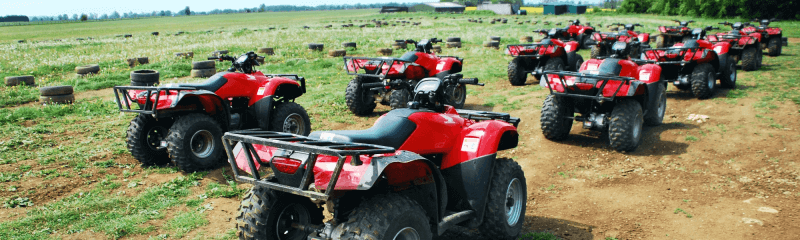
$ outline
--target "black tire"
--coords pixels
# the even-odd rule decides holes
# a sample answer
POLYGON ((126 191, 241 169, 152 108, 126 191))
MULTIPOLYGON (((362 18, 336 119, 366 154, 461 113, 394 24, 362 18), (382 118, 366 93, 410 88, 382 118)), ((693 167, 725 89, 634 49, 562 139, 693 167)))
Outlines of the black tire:
POLYGON ((149 64, 149 58, 147 57, 139 57, 135 59, 137 60, 136 61, 140 64, 149 64))
POLYGON ((352 48, 357 48, 357 43, 353 42, 346 42, 341 45, 345 48, 351 47, 352 48))
POLYGON ((451 85, 447 87, 445 94, 444 103, 452 106, 457 109, 463 109, 466 99, 466 94, 467 92, 465 84, 454 84, 456 85, 451 85))
POLYGON ((169 154, 172 160, 179 168, 188 173, 205 170, 215 167, 219 164, 224 152, 222 145, 221 138, 223 133, 219 123, 209 116, 204 114, 196 113, 180 116, 170 128, 168 136, 166 140, 169 154))
POLYGON ((692 72, 690 82, 692 91, 695 96, 699 99, 705 99, 713 96, 715 89, 716 80, 715 71, 712 65, 708 63, 704 63, 695 67, 692 72))
POLYGON ((782 42, 781 38, 776 36, 777 37, 773 37, 769 38, 767 48, 769 57, 770 56, 778 56, 781 54, 782 46, 782 42))
POLYGON ((450 37, 446 39, 446 42, 461 42, 461 38, 459 37, 450 37))
POLYGON ((594 44, 593 45, 594 41, 591 38, 591 34, 581 34, 577 37, 580 41, 580 48, 585 49, 590 49, 594 44))
POLYGON ((544 67, 545 72, 546 71, 550 70, 555 71, 565 71, 567 67, 565 67, 562 59, 560 58, 552 58, 548 59, 544 67))
POLYGON ((311 129, 309 116, 304 108, 295 102, 286 102, 282 103, 278 103, 273 111, 270 121, 270 131, 285 132, 306 136, 310 134, 311 129))
POLYGON ((341 57, 346 56, 346 50, 329 50, 328 55, 332 57, 341 57))
POLYGON ((501 37, 497 36, 491 36, 487 38, 489 39, 487 40, 492 41, 497 41, 497 42, 501 41, 501 37))
POLYGON ((318 51, 322 51, 324 48, 324 44, 321 44, 312 43, 308 44, 308 50, 318 51))
POLYGON ((763 59, 763 52, 760 48, 757 54, 756 53, 757 57, 757 69, 760 69, 762 67, 763 59))
POLYGON ((290 240, 306 240, 309 233, 293 228, 289 225, 295 222, 285 221, 279 221, 287 218, 294 219, 298 219, 296 223, 304 225, 318 225, 322 223, 323 218, 322 209, 317 207, 306 198, 267 189, 262 187, 254 186, 251 190, 246 193, 239 207, 239 211, 236 221, 237 236, 241 239, 273 239, 290 240))
POLYGON ((742 55, 742 69, 746 71, 753 71, 758 69, 758 57, 761 53, 760 49, 756 47, 752 46, 748 46, 743 50, 742 55))
POLYGON ((640 59, 641 57, 641 45, 637 46, 632 46, 630 51, 629 54, 629 58, 632 59, 640 59))
POLYGON ((212 75, 216 74, 216 69, 214 68, 209 68, 207 69, 192 69, 190 72, 190 76, 194 78, 204 78, 214 76, 212 75))
POLYGON ((352 213, 348 216, 348 220, 341 224, 334 230, 332 235, 337 239, 360 239, 391 240, 403 230, 407 231, 406 233, 416 233, 412 239, 416 238, 426 240, 431 240, 433 236, 430 226, 429 220, 423 208, 416 202, 403 195, 395 194, 387 194, 373 197, 367 200, 354 209, 352 213), (409 227, 412 231, 408 231, 409 227))
POLYGON ((99 65, 97 64, 92 64, 88 65, 74 67, 77 74, 81 74, 98 73, 100 69, 99 65))
POLYGON ((481 233, 485 236, 491 239, 498 239, 509 240, 516 239, 520 233, 523 224, 526 207, 527 192, 526 181, 522 168, 512 159, 501 158, 495 160, 495 166, 492 180, 491 181, 483 221, 479 228, 481 233))
POLYGON ((568 117, 574 117, 574 112, 573 103, 570 99, 553 95, 548 95, 543 104, 540 117, 541 127, 543 134, 546 139, 557 141, 558 140, 562 140, 567 138, 572 127, 573 119, 569 119, 568 117))
POLYGON ((193 62, 192 65, 192 69, 202 69, 215 68, 215 61, 211 60, 207 61, 203 61, 193 62))
POLYGON ((508 78, 511 85, 517 86, 521 86, 525 84, 528 75, 525 70, 524 65, 524 60, 520 58, 514 58, 509 63, 507 73, 508 71, 508 78))
POLYGON ((126 142, 127 148, 134 158, 140 162, 145 166, 162 165, 169 163, 169 156, 166 148, 158 149, 162 141, 167 137, 168 131, 173 122, 168 119, 161 119, 157 120, 148 114, 140 114, 132 119, 126 133, 126 142))
POLYGON ((566 54, 568 59, 567 62, 567 71, 573 71, 577 72, 580 68, 584 61, 583 57, 575 52, 571 52, 566 54))
POLYGON ((624 99, 619 101, 612 111, 611 116, 608 133, 609 141, 610 146, 617 151, 626 151, 630 152, 635 150, 639 145, 642 139, 643 123, 642 107, 639 102, 633 99, 624 99))
POLYGON ((66 85, 64 86, 54 86, 44 87, 40 88, 40 95, 43 96, 51 96, 62 95, 73 94, 74 90, 73 91, 73 86, 66 85))
POLYGON ((460 42, 446 42, 446 48, 460 48, 462 47, 462 43, 460 42))
POLYGON ((137 70, 131 72, 130 75, 132 86, 134 82, 136 82, 144 84, 159 83, 160 74, 158 71, 154 70, 137 70))
POLYGON ((73 94, 65 94, 63 95, 42 96, 41 95, 39 99, 41 104, 69 104, 74 103, 75 99, 73 94))
POLYGON ((591 59, 596 59, 599 57, 606 55, 604 48, 599 45, 594 45, 593 47, 592 45, 590 56, 591 59))
POLYGON ((5 82, 7 86, 15 86, 23 84, 28 86, 32 86, 35 84, 35 80, 34 76, 11 76, 9 77, 5 77, 5 82))
POLYGON ((373 112, 376 106, 375 100, 372 92, 362 86, 366 77, 357 76, 349 82, 345 92, 345 96, 346 104, 349 110, 355 114, 360 116, 367 115, 373 112))
POLYGON ((666 109, 667 100, 666 95, 666 85, 662 83, 652 83, 657 85, 657 91, 652 94, 657 94, 656 98, 656 102, 652 103, 650 108, 647 113, 644 117, 644 123, 650 126, 657 126, 662 124, 665 115, 666 109))
POLYGON ((667 47, 665 41, 666 43, 666 37, 662 35, 658 35, 656 38, 656 48, 663 48, 667 47))
POLYGON ((410 99, 410 94, 408 90, 406 89, 396 89, 391 92, 390 99, 390 104, 389 104, 392 109, 407 108, 408 106, 408 102, 410 99))
POLYGON ((723 68, 721 72, 722 76, 720 78, 720 83, 721 87, 730 89, 734 89, 736 87, 737 73, 736 64, 734 58, 727 54, 725 54, 719 58, 726 59, 723 68))

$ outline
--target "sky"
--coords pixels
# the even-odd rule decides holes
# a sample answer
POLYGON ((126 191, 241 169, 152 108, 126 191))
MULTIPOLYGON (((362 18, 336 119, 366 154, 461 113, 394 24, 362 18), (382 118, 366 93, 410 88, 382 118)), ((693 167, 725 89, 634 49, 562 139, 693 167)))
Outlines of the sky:
MULTIPOLYGON (((165 10, 169 10, 174 12, 182 10, 188 5, 192 11, 200 12, 209 11, 215 9, 237 9, 257 7, 262 4, 271 5, 303 5, 307 6, 353 4, 359 3, 364 4, 396 2, 434 2, 438 0, 288 0, 243 0, 223 1, 195 0, 191 1, 183 0, 137 0, 131 1, 109 0, 80 0, 76 1, 62 0, 1 0, 0 5, 0 16, 13 15, 42 16, 53 16, 65 14, 70 15, 84 13, 88 14, 95 13, 100 15, 109 14, 117 10, 120 14, 129 12, 140 13, 165 10)), ((524 2, 539 2, 539 0, 527 0, 524 2)))

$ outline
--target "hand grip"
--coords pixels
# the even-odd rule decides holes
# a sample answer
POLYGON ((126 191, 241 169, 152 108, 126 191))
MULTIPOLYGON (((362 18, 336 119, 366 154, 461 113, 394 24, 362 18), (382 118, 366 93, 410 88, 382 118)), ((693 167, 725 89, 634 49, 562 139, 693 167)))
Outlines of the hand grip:
POLYGON ((208 57, 208 60, 219 60, 219 57, 208 57))
POLYGON ((478 78, 462 78, 461 80, 460 78, 458 82, 461 84, 466 84, 479 85, 478 80, 479 82, 478 78))

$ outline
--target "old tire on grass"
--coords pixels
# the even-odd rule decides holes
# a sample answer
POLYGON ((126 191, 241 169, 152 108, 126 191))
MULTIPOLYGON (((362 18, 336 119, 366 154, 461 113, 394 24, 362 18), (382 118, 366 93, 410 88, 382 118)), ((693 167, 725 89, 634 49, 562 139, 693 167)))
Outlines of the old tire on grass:
POLYGON ((309 116, 304 108, 295 102, 286 102, 282 103, 278 103, 273 111, 270 121, 270 130, 272 131, 292 133, 293 134, 306 136, 310 134, 311 129, 309 116))
POLYGON ((28 86, 32 86, 35 84, 35 80, 34 76, 12 76, 8 77, 5 77, 5 80, 6 86, 14 86, 21 85, 23 84, 28 86))
POLYGON ((346 50, 329 50, 328 55, 332 57, 341 57, 346 56, 346 50))
POLYGON ((384 56, 388 56, 392 55, 393 51, 393 49, 389 48, 379 48, 377 51, 378 54, 384 56))
POLYGON ((742 55, 742 69, 746 71, 753 71, 758 69, 758 57, 761 53, 760 49, 756 47, 752 46, 748 46, 743 50, 742 55))
POLYGON ((664 116, 665 116, 667 100, 666 95, 666 85, 661 83, 653 83, 657 85, 657 91, 652 94, 657 94, 656 98, 656 102, 651 104, 652 108, 649 109, 647 113, 644 117, 644 123, 650 126, 657 126, 662 124, 664 116))
POLYGON ((507 72, 509 81, 511 85, 516 86, 521 86, 525 84, 527 78, 527 74, 524 68, 524 60, 520 58, 514 58, 509 63, 507 72))
POLYGON ((291 223, 295 223, 307 226, 321 224, 323 219, 322 209, 317 207, 306 198, 301 197, 277 191, 270 190, 262 187, 254 186, 251 190, 246 193, 239 207, 239 212, 236 220, 237 236, 241 239, 270 239, 293 240, 305 240, 309 233, 291 227, 291 223))
POLYGON ((370 79, 367 77, 357 76, 348 83, 345 93, 345 98, 348 109, 356 115, 363 116, 372 113, 376 106, 375 100, 372 92, 362 86, 366 79, 370 79))
POLYGON ((574 116, 574 112, 573 103, 570 99, 553 95, 548 95, 543 103, 540 119, 542 132, 546 139, 555 141, 562 140, 567 138, 572 127, 573 119, 568 118, 574 116))
POLYGON ((43 96, 53 96, 62 95, 73 94, 74 91, 73 86, 66 85, 64 86, 54 86, 44 87, 40 88, 40 95, 43 96))
POLYGON ((218 122, 206 114, 194 113, 178 117, 169 130, 168 137, 166 138, 168 151, 173 162, 182 170, 188 173, 210 169, 218 165, 224 153, 222 145, 221 138, 223 133, 218 122))
POLYGON ((462 47, 462 43, 460 42, 446 42, 446 48, 460 48, 462 47))
POLYGON ((131 83, 132 86, 153 86, 159 83, 160 73, 155 70, 150 70, 144 69, 146 70, 135 70, 130 73, 131 83))
POLYGON ((419 239, 428 240, 433 238, 428 218, 423 208, 416 202, 403 195, 397 194, 384 194, 375 196, 363 202, 348 216, 348 220, 335 228, 332 235, 337 236, 341 239, 373 239, 377 240, 388 239, 419 239))
POLYGON ((207 69, 192 69, 190 72, 190 76, 194 78, 203 78, 212 76, 217 73, 215 68, 209 68, 207 69))
POLYGON ((435 45, 437 46, 433 46, 432 48, 432 52, 439 53, 443 52, 442 51, 442 50, 441 46, 435 45))
POLYGON ((662 48, 666 47, 665 40, 666 42, 665 36, 661 35, 658 35, 656 38, 656 48, 662 48))
POLYGON ((448 37, 446 40, 446 42, 461 42, 461 38, 459 37, 448 37))
POLYGON ((722 76, 720 76, 720 83, 721 87, 730 89, 734 89, 736 87, 737 73, 736 64, 734 59, 728 54, 724 54, 724 55, 719 57, 722 59, 726 59, 723 66, 720 66, 723 68, 721 72, 722 72, 722 76))
POLYGON ((308 45, 308 49, 314 51, 322 51, 324 48, 324 44, 310 43, 308 45))
POLYGON ((512 240, 517 238, 521 231, 523 225, 526 206, 527 193, 526 180, 522 168, 512 159, 502 158, 495 160, 495 166, 490 185, 483 222, 479 227, 481 233, 485 236, 494 239, 512 240))
POLYGON ((40 97, 40 103, 43 104, 69 104, 74 103, 75 99, 73 94, 66 94, 62 95, 41 96, 40 97))
POLYGON ((598 57, 606 55, 604 48, 598 45, 595 45, 591 47, 590 59, 597 59, 598 57))
POLYGON ((406 89, 396 89, 391 92, 390 99, 390 107, 393 109, 403 108, 407 108, 408 106, 408 102, 410 98, 410 94, 408 90, 406 89))
POLYGON ((347 47, 353 48, 357 48, 357 43, 355 42, 344 42, 346 43, 342 43, 342 46, 345 48, 349 48, 347 47))
POLYGON ((692 72, 690 80, 691 88, 694 95, 696 97, 699 99, 705 99, 713 96, 715 89, 716 80, 715 71, 712 65, 708 63, 704 63, 695 67, 692 72))
POLYGON ((133 157, 145 166, 162 165, 169 163, 169 156, 166 148, 160 148, 162 140, 165 140, 172 122, 170 119, 161 119, 157 120, 148 114, 140 114, 131 120, 130 124, 126 132, 126 142, 127 148, 131 153, 133 157))
POLYGON ((643 118, 642 109, 640 103, 633 99, 624 99, 619 101, 612 111, 609 126, 608 134, 610 146, 617 151, 633 151, 638 147, 642 139, 643 123, 643 118))
POLYGON ((99 72, 100 68, 98 64, 91 64, 89 65, 79 66, 75 67, 75 72, 78 74, 91 74, 89 73, 95 74, 99 72))
POLYGON ((192 69, 204 69, 215 68, 215 61, 211 60, 207 60, 209 61, 201 61, 193 62, 192 65, 192 69))

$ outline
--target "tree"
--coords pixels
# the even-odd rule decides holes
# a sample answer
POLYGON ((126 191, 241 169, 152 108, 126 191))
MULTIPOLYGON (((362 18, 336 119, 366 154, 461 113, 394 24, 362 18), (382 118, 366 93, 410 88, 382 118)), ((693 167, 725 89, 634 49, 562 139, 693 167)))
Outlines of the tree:
POLYGON ((258 10, 258 12, 265 12, 266 10, 266 5, 262 3, 259 7, 258 10))
POLYGON ((111 19, 116 19, 120 18, 120 14, 116 11, 115 11, 108 17, 111 19))
POLYGON ((79 20, 79 16, 77 14, 73 14, 72 19, 74 21, 75 21, 79 20))
POLYGON ((187 7, 183 10, 185 16, 186 15, 188 16, 191 15, 191 11, 189 6, 185 6, 187 7))
POLYGON ((86 14, 82 14, 81 13, 80 20, 84 22, 88 20, 88 15, 86 14))

